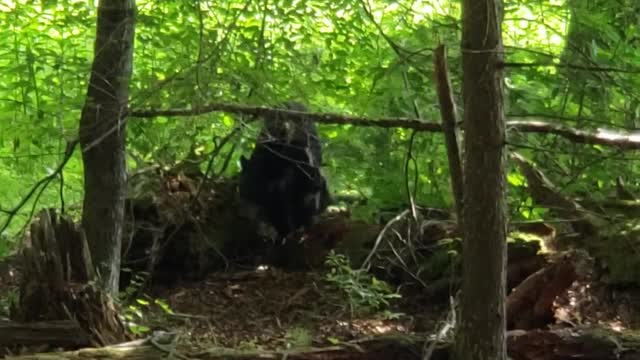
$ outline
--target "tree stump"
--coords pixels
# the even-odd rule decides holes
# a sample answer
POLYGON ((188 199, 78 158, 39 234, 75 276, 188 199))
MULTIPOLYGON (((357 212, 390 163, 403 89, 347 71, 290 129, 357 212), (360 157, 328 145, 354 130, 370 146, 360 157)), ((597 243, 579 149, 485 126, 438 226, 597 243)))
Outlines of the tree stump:
POLYGON ((30 241, 21 252, 23 270, 18 307, 11 314, 12 320, 26 322, 64 320, 73 320, 87 333, 93 345, 104 345, 119 342, 127 339, 125 328, 119 319, 111 298, 93 285, 96 279, 86 238, 81 228, 65 217, 58 217, 54 210, 46 210, 41 211, 31 225, 30 241))

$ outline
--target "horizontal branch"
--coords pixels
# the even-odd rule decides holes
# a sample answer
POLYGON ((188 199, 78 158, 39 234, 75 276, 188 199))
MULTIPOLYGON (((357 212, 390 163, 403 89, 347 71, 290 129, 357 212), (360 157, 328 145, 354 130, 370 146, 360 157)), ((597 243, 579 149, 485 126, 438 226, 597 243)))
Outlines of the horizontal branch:
POLYGON ((427 132, 440 132, 442 129, 439 123, 427 122, 421 120, 408 118, 387 118, 373 119, 361 117, 326 113, 311 113, 257 106, 249 106, 219 103, 214 103, 202 107, 191 109, 144 110, 132 110, 130 114, 132 117, 143 118, 152 118, 161 116, 172 117, 195 116, 218 111, 252 116, 257 117, 271 117, 282 116, 295 121, 296 120, 308 119, 318 123, 344 125, 351 125, 363 127, 404 128, 427 132))
POLYGON ((576 64, 556 63, 550 62, 534 62, 530 63, 518 62, 506 62, 501 65, 505 67, 516 68, 545 67, 549 67, 564 68, 574 70, 578 70, 590 72, 612 72, 632 74, 636 74, 640 73, 640 69, 624 69, 611 67, 589 66, 582 65, 576 64))
POLYGON ((624 132, 601 129, 598 129, 594 132, 581 130, 557 124, 552 124, 544 121, 536 120, 517 120, 517 118, 511 118, 515 120, 507 121, 507 129, 514 130, 525 133, 531 133, 554 134, 565 138, 573 142, 577 143, 615 147, 627 150, 640 149, 640 132, 624 132))
MULTIPOLYGON (((422 132, 442 132, 442 124, 435 122, 409 118, 372 118, 326 113, 311 113, 257 106, 249 106, 220 103, 215 103, 192 109, 140 110, 131 110, 130 115, 137 118, 152 118, 161 116, 172 117, 195 116, 219 111, 250 116, 258 118, 283 116, 294 121, 305 119, 324 124, 350 125, 364 127, 395 128, 411 129, 422 132)), ((516 132, 527 133, 554 134, 576 143, 614 147, 627 150, 640 149, 640 132, 631 133, 599 129, 594 132, 581 130, 540 120, 523 120, 531 117, 510 117, 506 124, 508 130, 516 132)))

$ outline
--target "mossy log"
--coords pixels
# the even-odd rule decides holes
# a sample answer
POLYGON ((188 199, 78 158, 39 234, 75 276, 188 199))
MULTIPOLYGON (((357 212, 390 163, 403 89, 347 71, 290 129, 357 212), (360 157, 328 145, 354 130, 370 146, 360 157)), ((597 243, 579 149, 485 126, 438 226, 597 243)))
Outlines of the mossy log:
MULTIPOLYGON (((267 359, 312 360, 380 360, 384 359, 417 360, 422 359, 429 344, 425 344, 426 335, 383 335, 322 348, 310 348, 292 349, 285 351, 241 351, 222 348, 212 348, 202 351, 187 352, 179 347, 176 351, 177 336, 166 333, 160 333, 148 339, 101 348, 80 350, 68 352, 27 355, 6 358, 16 360, 63 360, 112 359, 131 360, 164 358, 214 360, 263 360, 267 359)), ((617 333, 599 328, 564 328, 566 329, 525 331, 521 330, 512 331, 507 334, 508 353, 511 360, 568 360, 572 359, 599 360, 640 359, 640 342, 636 335, 617 333)), ((450 359, 450 343, 442 342, 432 348, 430 360, 450 359)))
POLYGON ((44 344, 56 347, 81 347, 90 345, 90 339, 84 330, 79 326, 77 322, 70 320, 65 320, 61 321, 37 322, 23 323, 8 321, 0 321, 0 346, 9 346, 22 345, 27 346, 44 344))

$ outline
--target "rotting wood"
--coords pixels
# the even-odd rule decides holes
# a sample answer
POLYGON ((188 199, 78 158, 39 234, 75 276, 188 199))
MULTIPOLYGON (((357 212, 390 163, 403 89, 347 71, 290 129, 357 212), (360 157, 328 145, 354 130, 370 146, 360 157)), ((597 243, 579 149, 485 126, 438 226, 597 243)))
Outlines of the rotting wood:
POLYGON ((25 345, 27 346, 44 344, 52 346, 71 347, 81 347, 90 345, 90 340, 86 332, 80 328, 77 322, 71 320, 67 320, 25 323, 0 320, 0 346, 6 346, 25 345))
POLYGON ((527 330, 541 327, 551 323, 554 319, 553 314, 553 304, 557 296, 565 292, 578 277, 574 262, 577 256, 571 256, 574 254, 566 254, 561 256, 553 263, 529 276, 508 296, 506 304, 507 310, 507 329, 522 329, 527 330))
POLYGON ((19 306, 12 311, 11 318, 16 321, 25 322, 73 320, 89 335, 91 345, 101 345, 119 342, 127 339, 127 333, 119 318, 112 300, 99 289, 90 284, 95 278, 86 239, 81 228, 68 218, 59 216, 53 210, 41 210, 31 226, 30 242, 22 251, 22 273, 20 287, 19 306))
MULTIPOLYGON (((6 358, 14 360, 64 360, 109 359, 134 360, 167 358, 169 354, 175 359, 221 360, 278 360, 282 359, 297 360, 376 360, 380 359, 421 360, 427 335, 421 334, 408 335, 402 334, 389 334, 338 344, 333 346, 295 349, 284 351, 243 351, 224 348, 212 348, 205 350, 190 350, 175 345, 180 340, 170 333, 162 333, 146 339, 102 348, 90 348, 66 352, 25 355, 6 358)), ((640 341, 635 334, 618 333, 598 327, 582 327, 547 330, 515 330, 507 333, 507 340, 509 357, 513 360, 563 360, 570 359, 601 360, 640 359, 640 341)), ((450 358, 450 343, 440 342, 429 360, 442 360, 450 358)))

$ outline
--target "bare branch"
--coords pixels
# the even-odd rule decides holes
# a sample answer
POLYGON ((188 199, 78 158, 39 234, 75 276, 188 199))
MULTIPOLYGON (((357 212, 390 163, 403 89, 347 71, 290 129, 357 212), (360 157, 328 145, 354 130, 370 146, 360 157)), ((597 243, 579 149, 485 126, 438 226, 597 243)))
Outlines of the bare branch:
POLYGON ((563 68, 573 70, 578 70, 590 72, 612 72, 632 74, 636 74, 640 73, 640 69, 625 69, 609 67, 592 66, 588 66, 575 64, 544 62, 522 63, 516 62, 506 62, 502 64, 503 67, 518 68, 545 67, 550 67, 563 68))
MULTIPOLYGON (((40 180, 33 186, 27 194, 16 206, 9 210, 2 210, 3 213, 8 214, 7 218, 0 228, 0 233, 3 233, 9 226, 14 218, 22 208, 32 197, 38 190, 40 187, 40 190, 37 196, 38 198, 42 192, 48 186, 51 181, 61 174, 65 166, 73 154, 75 148, 78 143, 77 139, 67 142, 67 145, 64 158, 53 172, 40 180)), ((30 216, 28 223, 33 215, 33 209, 30 216)), ((33 206, 34 210, 37 202, 33 206)))
POLYGON ((249 106, 220 103, 213 103, 206 106, 190 109, 145 110, 132 110, 130 114, 132 117, 145 118, 152 118, 160 116, 192 116, 205 114, 218 111, 239 114, 249 115, 257 117, 282 117, 294 121, 300 121, 304 119, 311 120, 317 123, 360 126, 365 127, 398 128, 405 128, 428 132, 442 132, 440 123, 426 122, 421 120, 408 118, 390 118, 372 119, 361 117, 324 113, 308 113, 296 111, 257 106, 249 106))
POLYGON ((507 122, 507 129, 514 130, 525 133, 533 133, 554 134, 565 138, 573 142, 592 145, 600 145, 619 148, 625 150, 640 149, 640 132, 627 132, 613 131, 602 129, 598 129, 594 132, 580 130, 562 125, 549 123, 542 121, 532 121, 512 120, 507 122))
MULTIPOLYGON (((293 121, 300 121, 305 119, 324 124, 350 125, 364 127, 397 128, 413 129, 422 132, 442 132, 442 127, 440 123, 409 118, 380 118, 376 119, 327 113, 311 113, 257 106, 249 106, 220 103, 213 103, 205 106, 192 109, 140 110, 130 110, 130 116, 141 118, 152 118, 160 116, 175 117, 200 115, 219 111, 238 114, 250 115, 256 117, 283 117, 293 121)), ((599 129, 594 132, 581 130, 558 124, 553 124, 542 120, 538 120, 534 117, 515 117, 510 117, 506 125, 508 130, 517 132, 526 133, 555 134, 576 143, 614 147, 626 150, 640 149, 640 132, 627 132, 599 129)))

